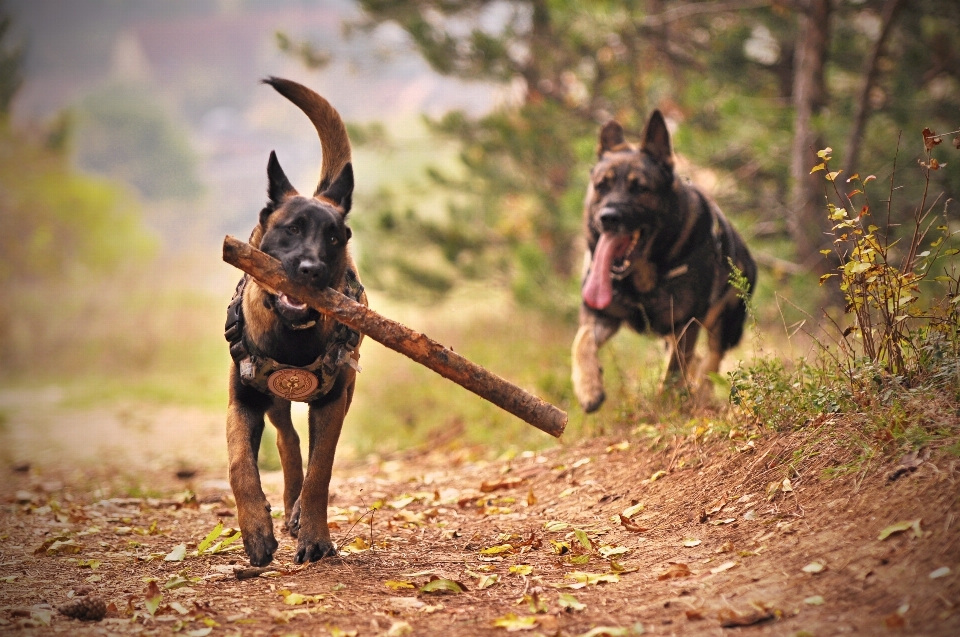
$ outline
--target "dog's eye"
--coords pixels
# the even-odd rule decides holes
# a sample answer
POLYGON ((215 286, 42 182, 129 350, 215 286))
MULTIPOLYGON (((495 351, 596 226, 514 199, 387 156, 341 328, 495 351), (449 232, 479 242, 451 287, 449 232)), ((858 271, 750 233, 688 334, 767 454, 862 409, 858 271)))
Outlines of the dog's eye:
POLYGON ((337 236, 332 236, 331 235, 330 240, 331 245, 338 245, 340 242, 337 236))
POLYGON ((634 178, 635 179, 630 179, 629 184, 629 191, 632 193, 639 193, 643 189, 641 184, 638 179, 634 178))
POLYGON ((595 184, 595 189, 599 195, 603 195, 610 191, 610 180, 605 179, 595 184))
POLYGON ((287 227, 287 232, 292 235, 296 235, 300 234, 300 230, 299 226, 295 225, 292 225, 287 227))

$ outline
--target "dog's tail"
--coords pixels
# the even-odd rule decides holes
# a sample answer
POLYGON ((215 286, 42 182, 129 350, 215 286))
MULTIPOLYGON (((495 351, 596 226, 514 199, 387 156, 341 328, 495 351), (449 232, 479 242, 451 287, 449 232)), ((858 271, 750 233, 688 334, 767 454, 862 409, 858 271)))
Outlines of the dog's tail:
POLYGON ((281 94, 301 109, 309 118, 318 132, 322 149, 322 162, 319 182, 314 194, 319 194, 327 189, 347 163, 351 162, 351 147, 345 126, 339 114, 328 101, 310 89, 298 83, 288 80, 269 76, 263 82, 270 85, 281 94))

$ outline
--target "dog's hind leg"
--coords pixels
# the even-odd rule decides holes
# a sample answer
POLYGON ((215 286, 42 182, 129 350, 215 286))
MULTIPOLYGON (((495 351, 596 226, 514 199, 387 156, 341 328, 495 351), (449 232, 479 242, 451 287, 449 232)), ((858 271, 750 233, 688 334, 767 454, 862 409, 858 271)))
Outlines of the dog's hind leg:
POLYGON ((668 388, 682 386, 689 383, 692 377, 695 347, 701 326, 696 321, 691 321, 676 334, 669 334, 665 337, 666 345, 666 356, 664 373, 659 385, 658 392, 662 393, 668 388))
POLYGON ((599 348, 616 333, 620 325, 620 320, 603 318, 581 309, 580 326, 572 346, 572 381, 575 394, 585 412, 590 413, 596 411, 606 398, 603 387, 602 370, 599 359, 599 348))
POLYGON ((302 490, 303 478, 303 467, 299 436, 293 426, 290 409, 290 402, 277 398, 267 412, 269 419, 277 431, 277 443, 284 479, 284 512, 285 528, 292 536, 296 537, 299 530, 299 512, 298 499, 302 490))
POLYGON ((245 550, 252 566, 265 566, 271 562, 278 545, 274 535, 270 506, 262 490, 257 463, 257 457, 264 425, 264 411, 230 397, 227 421, 227 435, 229 459, 229 479, 238 509, 238 520, 245 550))
POLYGON ((344 371, 328 395, 310 405, 309 424, 309 450, 308 467, 300 497, 298 545, 294 561, 298 563, 310 562, 336 555, 336 548, 331 540, 328 526, 327 511, 329 496, 329 487, 336 448, 344 419, 353 397, 356 372, 349 368, 344 371))

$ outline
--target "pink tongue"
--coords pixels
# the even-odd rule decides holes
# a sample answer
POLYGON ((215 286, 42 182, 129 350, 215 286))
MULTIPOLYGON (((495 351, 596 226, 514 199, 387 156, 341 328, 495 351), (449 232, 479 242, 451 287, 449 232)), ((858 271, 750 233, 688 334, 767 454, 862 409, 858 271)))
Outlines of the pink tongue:
POLYGON ((590 271, 582 289, 582 297, 585 303, 592 308, 602 310, 610 304, 613 295, 611 269, 613 259, 629 239, 629 237, 604 233, 601 236, 595 249, 590 271))

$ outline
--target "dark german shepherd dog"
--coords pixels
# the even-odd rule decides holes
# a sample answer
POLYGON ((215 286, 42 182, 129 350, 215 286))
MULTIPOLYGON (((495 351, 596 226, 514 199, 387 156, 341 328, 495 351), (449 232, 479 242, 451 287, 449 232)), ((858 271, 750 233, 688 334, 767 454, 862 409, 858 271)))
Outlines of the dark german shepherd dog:
MULTIPOLYGON (((275 427, 284 478, 285 527, 298 541, 295 561, 300 564, 336 554, 327 525, 328 494, 336 446, 354 392, 360 335, 295 299, 265 288, 249 277, 243 277, 229 308, 225 334, 234 360, 230 374, 227 432, 230 482, 236 500, 243 544, 253 566, 270 564, 277 547, 269 504, 262 490, 256 462, 266 413, 275 427), (299 438, 291 421, 290 400, 309 402, 309 452, 306 476, 303 471, 299 438)), ((346 225, 354 184, 349 138, 339 114, 327 101, 309 89, 291 81, 273 78, 264 81, 306 113, 318 132, 323 153, 319 184, 311 196, 301 196, 291 185, 272 152, 268 164, 268 199, 248 242, 280 261, 289 278, 319 289, 331 287, 365 304, 366 298, 346 246, 352 232, 346 225)))
POLYGON ((669 135, 662 113, 655 111, 649 120, 639 148, 626 142, 622 125, 610 120, 600 131, 597 164, 593 167, 585 201, 584 224, 589 249, 586 258, 578 333, 572 346, 572 379, 577 398, 586 412, 596 411, 605 399, 598 350, 625 322, 637 332, 650 331, 666 338, 668 364, 660 387, 686 380, 693 388, 710 387, 705 375, 717 371, 724 353, 740 341, 747 307, 730 283, 731 260, 754 288, 756 267, 742 239, 716 205, 699 190, 676 177, 669 135), (698 373, 691 369, 697 336, 701 327, 707 332, 709 353, 698 373))

